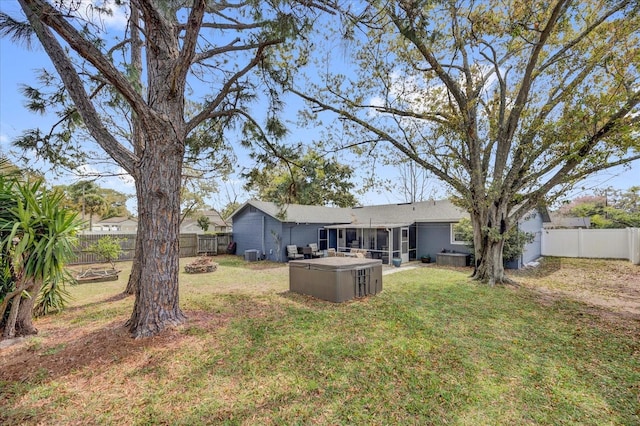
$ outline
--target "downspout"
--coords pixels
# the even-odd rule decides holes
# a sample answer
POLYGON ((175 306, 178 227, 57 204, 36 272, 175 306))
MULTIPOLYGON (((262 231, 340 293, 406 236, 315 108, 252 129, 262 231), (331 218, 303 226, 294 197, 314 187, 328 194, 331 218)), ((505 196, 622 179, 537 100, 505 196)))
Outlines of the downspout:
POLYGON ((393 256, 392 257, 393 249, 393 229, 387 228, 385 228, 388 234, 388 262, 387 264, 390 265, 392 264, 392 260, 393 256))
POLYGON ((262 256, 265 256, 266 258, 265 245, 265 217, 263 214, 262 219, 262 235, 261 239, 262 247, 262 256))

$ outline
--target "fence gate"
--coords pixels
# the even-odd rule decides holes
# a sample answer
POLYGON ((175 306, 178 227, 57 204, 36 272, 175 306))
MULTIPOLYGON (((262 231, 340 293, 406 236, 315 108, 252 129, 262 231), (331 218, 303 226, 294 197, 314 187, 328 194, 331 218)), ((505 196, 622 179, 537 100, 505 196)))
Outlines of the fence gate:
POLYGON ((203 235, 198 235, 197 252, 198 254, 217 255, 218 251, 218 240, 217 236, 203 235))

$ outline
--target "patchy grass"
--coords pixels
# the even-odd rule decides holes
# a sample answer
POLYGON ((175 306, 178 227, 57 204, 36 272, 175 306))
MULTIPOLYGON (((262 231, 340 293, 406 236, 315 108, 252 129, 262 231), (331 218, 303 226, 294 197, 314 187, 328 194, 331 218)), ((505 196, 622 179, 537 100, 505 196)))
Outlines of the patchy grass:
POLYGON ((288 292, 288 269, 279 265, 246 264, 239 258, 220 256, 218 272, 200 275, 180 274, 182 305, 190 319, 186 325, 149 339, 131 340, 122 327, 130 312, 134 299, 116 297, 126 284, 126 273, 118 281, 75 286, 73 307, 60 314, 37 320, 40 336, 0 352, 0 424, 86 424, 494 424, 640 424, 640 343, 638 322, 625 322, 624 329, 593 314, 584 304, 567 297, 541 298, 539 288, 560 285, 550 274, 569 267, 565 258, 555 272, 517 276, 523 286, 490 288, 468 281, 467 273, 428 267, 402 271, 384 277, 384 290, 380 295, 337 305, 288 292))
POLYGON ((545 258, 539 268, 516 271, 511 273, 518 282, 550 300, 561 298, 576 300, 588 305, 592 313, 597 313, 602 317, 611 318, 618 322, 625 319, 637 324, 637 320, 640 316, 640 266, 623 260, 587 259, 565 258, 545 258))

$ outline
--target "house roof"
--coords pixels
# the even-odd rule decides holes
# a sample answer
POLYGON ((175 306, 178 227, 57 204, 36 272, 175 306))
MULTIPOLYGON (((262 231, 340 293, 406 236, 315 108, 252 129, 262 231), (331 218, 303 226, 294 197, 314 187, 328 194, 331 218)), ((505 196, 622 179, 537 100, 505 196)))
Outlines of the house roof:
POLYGON ((310 223, 346 224, 366 226, 387 227, 392 225, 403 226, 416 222, 456 222, 463 218, 469 218, 468 213, 452 204, 449 200, 435 200, 413 203, 393 204, 348 208, 342 208, 291 204, 281 208, 274 203, 254 200, 249 200, 232 214, 232 217, 248 206, 252 206, 283 222, 310 223), (281 211, 286 215, 283 221, 281 211))
POLYGON ((181 227, 199 227, 198 222, 198 217, 204 216, 208 218, 210 222, 210 226, 230 226, 220 215, 219 213, 214 210, 207 210, 203 211, 198 211, 194 212, 192 217, 188 217, 183 220, 181 227))
POLYGON ((352 220, 352 209, 346 208, 305 205, 291 204, 280 207, 274 203, 255 200, 250 200, 245 203, 232 214, 231 218, 248 206, 252 206, 283 222, 304 223, 350 223, 352 220))
POLYGON ((583 217, 565 216, 557 212, 551 212, 550 215, 551 218, 550 223, 545 223, 544 226, 546 228, 590 228, 591 223, 591 219, 588 217, 583 217))
POLYGON ((469 213, 456 206, 450 200, 430 200, 420 202, 369 206, 354 208, 353 211, 357 218, 357 223, 361 223, 366 224, 372 222, 387 224, 400 222, 399 220, 414 222, 456 222, 463 218, 469 218, 469 213))
POLYGON ((137 219, 133 218, 125 217, 113 217, 102 220, 98 222, 94 223, 94 225, 109 224, 117 224, 129 221, 132 222, 137 223, 137 219))

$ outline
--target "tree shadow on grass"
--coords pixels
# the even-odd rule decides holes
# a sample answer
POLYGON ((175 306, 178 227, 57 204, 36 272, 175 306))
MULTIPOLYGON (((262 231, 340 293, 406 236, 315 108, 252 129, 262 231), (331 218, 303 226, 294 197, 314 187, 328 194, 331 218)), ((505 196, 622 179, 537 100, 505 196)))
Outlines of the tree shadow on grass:
POLYGON ((180 350, 182 341, 189 336, 189 328, 200 328, 207 330, 218 328, 228 321, 228 315, 188 311, 188 322, 182 327, 169 328, 156 336, 142 339, 133 339, 124 325, 126 317, 120 317, 91 330, 84 327, 47 329, 46 336, 35 336, 16 346, 0 352, 0 382, 17 382, 33 384, 56 380, 75 371, 90 369, 96 372, 102 372, 129 363, 129 368, 134 368, 153 352, 153 363, 160 365, 180 350))
POLYGON ((510 272, 516 279, 521 276, 521 277, 542 278, 547 277, 558 271, 562 269, 562 258, 556 257, 544 257, 541 262, 539 266, 531 268, 525 268, 517 270, 511 270, 510 272))
POLYGON ((105 299, 94 302, 74 306, 66 308, 65 307, 65 311, 70 312, 74 312, 80 310, 86 309, 87 308, 118 301, 123 300, 130 297, 134 296, 123 293, 119 293, 109 297, 105 299))

